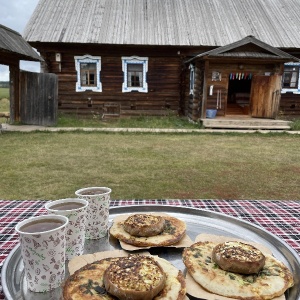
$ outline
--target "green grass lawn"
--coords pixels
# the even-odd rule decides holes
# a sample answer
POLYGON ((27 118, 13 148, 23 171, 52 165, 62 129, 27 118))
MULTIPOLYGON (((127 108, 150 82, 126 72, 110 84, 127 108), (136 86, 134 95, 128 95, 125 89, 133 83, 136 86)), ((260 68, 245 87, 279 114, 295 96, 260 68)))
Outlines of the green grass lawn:
POLYGON ((9 99, 9 88, 0 88, 0 100, 4 98, 9 99))
POLYGON ((0 154, 1 158, 0 163, 1 174, 0 179, 0 199, 56 199, 74 196, 75 189, 91 186, 107 186, 112 188, 112 199, 197 199, 257 199, 300 200, 300 165, 299 154, 300 136, 287 134, 147 134, 80 132, 40 132, 30 133, 4 132, 0 137, 1 141, 0 154))
MULTIPOLYGON (((0 113, 3 112, 7 113, 8 112, 10 111, 10 103, 8 99, 4 97, 2 98, 1 99, 1 94, 0 96, 0 113)), ((7 121, 6 118, 2 117, 0 117, 0 123, 5 123, 7 121)), ((3 91, 1 91, 6 89, 0 88, 0 94, 2 93, 2 95, 4 95, 3 91)))
POLYGON ((59 113, 58 118, 57 127, 86 127, 109 128, 174 128, 181 129, 179 128, 192 129, 198 128, 200 127, 199 123, 189 122, 186 117, 180 117, 176 115, 171 114, 164 116, 145 116, 127 117, 111 119, 107 119, 103 120, 99 116, 95 115, 91 115, 84 117, 70 114, 66 115, 66 114, 59 113))

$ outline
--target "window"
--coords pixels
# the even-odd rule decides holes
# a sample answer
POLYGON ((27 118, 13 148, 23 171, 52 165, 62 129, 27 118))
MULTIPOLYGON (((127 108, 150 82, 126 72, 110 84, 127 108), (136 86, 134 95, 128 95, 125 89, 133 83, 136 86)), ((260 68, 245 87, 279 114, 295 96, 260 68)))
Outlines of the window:
POLYGON ((86 55, 84 56, 76 56, 75 59, 75 65, 77 73, 76 91, 80 92, 81 91, 92 90, 90 91, 101 92, 102 90, 102 86, 100 80, 101 61, 101 57, 97 57, 86 55))
POLYGON ((148 70, 148 58, 144 57, 141 57, 133 56, 131 57, 122 57, 122 69, 124 73, 124 79, 122 87, 122 92, 133 92, 131 91, 143 92, 147 93, 148 91, 148 86, 146 80, 146 74, 148 70))
POLYGON ((284 67, 284 72, 282 78, 282 91, 283 93, 288 92, 300 93, 299 73, 300 65, 299 63, 286 63, 284 67))
POLYGON ((96 74, 97 70, 96 63, 81 63, 80 66, 80 73, 81 85, 84 86, 96 86, 96 74))
POLYGON ((130 87, 142 87, 143 85, 143 65, 141 64, 127 64, 127 75, 128 73, 127 80, 127 86, 130 87))

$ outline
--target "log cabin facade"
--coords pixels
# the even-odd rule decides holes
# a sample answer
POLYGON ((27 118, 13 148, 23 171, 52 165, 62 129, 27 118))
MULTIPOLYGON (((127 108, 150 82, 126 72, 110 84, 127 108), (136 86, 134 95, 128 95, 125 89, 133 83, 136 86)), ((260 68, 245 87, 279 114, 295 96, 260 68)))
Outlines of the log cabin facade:
POLYGON ((191 119, 195 120, 200 118, 202 119, 208 116, 207 112, 213 111, 217 116, 236 115, 246 115, 258 118, 268 118, 275 119, 278 115, 280 107, 280 102, 282 86, 282 76, 284 73, 284 62, 299 62, 299 60, 291 55, 262 42, 251 36, 248 36, 240 41, 202 53, 186 61, 189 66, 189 79, 190 87, 188 92, 185 96, 188 104, 188 114, 191 119))
POLYGON ((163 115, 173 112, 185 115, 195 121, 206 117, 206 109, 216 109, 219 116, 230 114, 239 106, 238 114, 248 114, 253 117, 276 118, 279 113, 289 115, 300 115, 300 85, 299 81, 300 33, 297 29, 300 25, 300 4, 298 0, 202 0, 92 0, 88 2, 83 0, 65 0, 58 2, 54 0, 41 0, 26 27, 24 37, 43 57, 42 71, 58 74, 58 110, 68 113, 116 116, 149 115, 163 115))

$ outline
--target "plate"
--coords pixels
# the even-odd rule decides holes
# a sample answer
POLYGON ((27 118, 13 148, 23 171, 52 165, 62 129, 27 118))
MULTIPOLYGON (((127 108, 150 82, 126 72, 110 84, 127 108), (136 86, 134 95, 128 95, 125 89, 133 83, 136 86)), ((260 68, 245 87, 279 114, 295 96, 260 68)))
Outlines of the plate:
MULTIPOLYGON (((238 238, 262 244, 270 249, 275 257, 286 265, 294 275, 295 285, 286 292, 286 300, 300 300, 300 286, 299 282, 300 266, 300 258, 297 252, 293 249, 281 239, 258 226, 234 217, 228 216, 224 214, 199 209, 175 206, 141 205, 139 206, 128 206, 114 207, 110 209, 109 223, 112 224, 114 217, 124 214, 135 213, 164 212, 185 221, 187 226, 187 233, 193 241, 199 233, 206 233, 227 236, 234 238, 238 238)), ((2 286, 7 300, 56 300, 61 298, 61 289, 59 288, 47 293, 36 293, 30 292, 27 288, 26 280, 24 280, 24 269, 19 244, 11 252, 4 263, 2 271, 2 286)), ((86 242, 84 254, 110 250, 121 249, 119 243, 116 239, 107 236, 98 240, 86 240, 86 242)), ((168 260, 176 267, 184 272, 185 268, 181 258, 182 249, 163 247, 149 249, 151 254, 156 255, 168 260)))

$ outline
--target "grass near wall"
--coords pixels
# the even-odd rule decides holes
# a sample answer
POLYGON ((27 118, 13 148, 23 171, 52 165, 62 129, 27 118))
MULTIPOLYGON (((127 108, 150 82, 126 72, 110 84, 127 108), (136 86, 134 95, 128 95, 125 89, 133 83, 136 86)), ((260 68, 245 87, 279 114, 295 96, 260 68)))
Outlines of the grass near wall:
POLYGON ((0 137, 1 144, 0 151, 0 199, 56 199, 74 196, 75 189, 91 186, 107 186, 112 188, 112 199, 171 199, 259 199, 300 200, 300 161, 299 156, 300 136, 287 134, 157 134, 104 133, 88 132, 40 132, 28 133, 4 132, 0 137))
POLYGON ((200 127, 199 123, 191 122, 185 117, 180 117, 171 113, 165 116, 160 117, 148 116, 143 116, 120 118, 103 120, 99 116, 91 114, 91 115, 84 118, 79 116, 73 115, 66 115, 59 113, 57 127, 86 127, 109 128, 165 128, 188 129, 199 129, 200 127))

